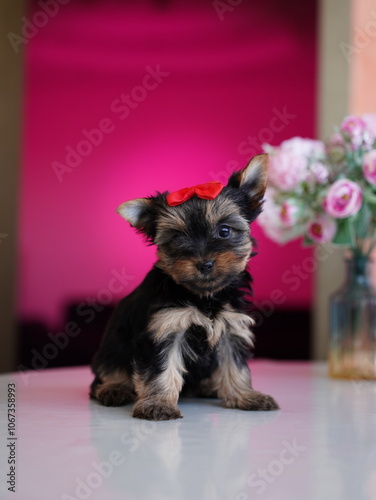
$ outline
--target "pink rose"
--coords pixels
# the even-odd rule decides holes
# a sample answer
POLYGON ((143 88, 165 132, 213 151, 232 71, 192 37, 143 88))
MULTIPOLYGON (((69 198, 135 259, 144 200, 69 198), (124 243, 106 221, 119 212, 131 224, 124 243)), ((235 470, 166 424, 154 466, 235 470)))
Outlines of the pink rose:
POLYGON ((281 243, 283 242, 283 238, 282 234, 283 230, 280 223, 279 211, 280 211, 279 205, 275 204, 274 197, 275 192, 273 188, 268 187, 265 193, 263 208, 263 210, 257 220, 258 224, 262 227, 269 238, 276 242, 281 243))
POLYGON ((363 173, 368 182, 373 185, 376 185, 376 150, 374 149, 365 154, 363 158, 363 173))
POLYGON ((320 214, 310 223, 307 230, 307 234, 312 241, 320 243, 327 243, 332 241, 336 233, 337 229, 337 225, 334 219, 329 217, 324 214, 320 214))
POLYGON ((299 137, 295 137, 288 140, 283 141, 280 146, 281 150, 292 153, 296 155, 302 156, 306 158, 310 158, 310 157, 318 159, 323 158, 325 153, 325 149, 324 145, 321 141, 317 140, 308 139, 299 137))
POLYGON ((281 206, 280 211, 280 220, 285 227, 291 227, 295 225, 298 221, 300 213, 300 210, 296 203, 289 201, 284 201, 281 206))
POLYGON ((353 115, 345 118, 340 126, 340 130, 343 134, 346 139, 351 143, 352 149, 356 149, 362 145, 364 139, 364 135, 366 131, 366 124, 364 120, 360 117, 353 115))
POLYGON ((356 214, 360 209, 362 205, 362 192, 358 184, 347 179, 339 179, 330 186, 324 201, 324 210, 330 215, 335 218, 345 218, 356 214))
POLYGON ((267 144, 263 145, 264 151, 269 153, 269 180, 272 185, 281 191, 290 191, 295 189, 303 182, 310 182, 312 179, 312 174, 309 164, 319 162, 325 158, 325 151, 324 144, 320 141, 308 139, 304 139, 300 137, 295 137, 289 140, 283 141, 279 147, 273 147, 267 144))
POLYGON ((342 135, 341 134, 336 132, 337 133, 332 134, 331 138, 330 136, 329 144, 333 146, 340 146, 345 147, 345 143, 342 135))
POLYGON ((363 117, 362 118, 365 123, 370 145, 372 146, 372 145, 376 140, 376 114, 365 114, 361 116, 363 117))
POLYGON ((275 242, 282 244, 294 239, 298 236, 295 232, 295 227, 289 228, 285 227, 281 222, 280 213, 281 209, 280 205, 276 203, 275 198, 276 192, 273 188, 269 186, 266 191, 264 201, 263 211, 257 220, 258 224, 262 227, 266 235, 275 242))
POLYGON ((316 162, 312 164, 310 168, 314 178, 314 180, 320 184, 324 184, 328 181, 329 173, 328 169, 323 163, 319 162, 316 162))
POLYGON ((270 181, 274 186, 282 191, 287 191, 295 189, 305 178, 306 174, 306 161, 304 157, 295 155, 289 152, 284 152, 280 150, 275 153, 277 154, 269 156, 269 171, 268 176, 270 181))
POLYGON ((340 127, 341 131, 346 134, 350 137, 362 135, 366 128, 366 124, 364 120, 360 117, 354 115, 350 115, 345 118, 342 123, 340 127))

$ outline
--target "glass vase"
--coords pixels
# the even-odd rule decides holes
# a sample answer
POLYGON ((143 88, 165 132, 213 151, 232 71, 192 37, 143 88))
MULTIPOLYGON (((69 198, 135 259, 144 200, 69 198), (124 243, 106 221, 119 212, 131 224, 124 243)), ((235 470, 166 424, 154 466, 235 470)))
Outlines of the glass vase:
POLYGON ((331 377, 358 380, 376 380, 376 292, 372 285, 370 275, 370 259, 359 253, 354 253, 350 258, 346 259, 346 277, 345 282, 341 289, 332 295, 330 301, 330 336, 329 359, 329 372, 331 377))

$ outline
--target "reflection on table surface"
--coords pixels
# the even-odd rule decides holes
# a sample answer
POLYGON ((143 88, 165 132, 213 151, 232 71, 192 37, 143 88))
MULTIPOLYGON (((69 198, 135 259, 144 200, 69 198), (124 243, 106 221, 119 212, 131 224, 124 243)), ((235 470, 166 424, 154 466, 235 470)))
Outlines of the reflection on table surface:
MULTIPOLYGON (((88 368, 71 368, 0 376, 1 406, 1 419, 6 420, 7 383, 15 381, 17 393, 17 494, 8 492, 4 477, 0 483, 0 498, 43 499, 170 500, 251 500, 256 498, 273 499, 351 500, 376 499, 376 383, 332 380, 326 376, 326 366, 322 364, 255 361, 251 363, 255 388, 273 395, 281 405, 281 412, 247 412, 222 408, 217 400, 182 400, 178 403, 185 417, 176 421, 152 422, 131 418, 131 406, 107 409, 88 399, 88 391, 91 375, 88 368)), ((8 470, 6 443, 7 423, 1 422, 1 471, 8 470)))

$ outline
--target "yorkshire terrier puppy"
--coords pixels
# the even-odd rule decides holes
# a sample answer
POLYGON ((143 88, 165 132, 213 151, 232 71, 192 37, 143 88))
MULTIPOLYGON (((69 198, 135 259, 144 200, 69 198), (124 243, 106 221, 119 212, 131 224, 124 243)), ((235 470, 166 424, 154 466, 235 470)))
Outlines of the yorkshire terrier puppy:
POLYGON ((254 157, 244 169, 232 174, 226 187, 216 181, 178 191, 125 202, 118 209, 119 214, 147 238, 150 243, 156 244, 158 260, 142 282, 132 293, 121 300, 114 313, 92 367, 95 375, 89 395, 105 406, 120 406, 134 401, 133 417, 152 420, 168 420, 182 417, 177 404, 180 393, 191 396, 219 397, 225 407, 246 410, 277 410, 278 405, 272 397, 256 391, 252 388, 250 371, 247 364, 254 338, 249 328, 254 323, 247 313, 247 296, 251 291, 251 278, 246 268, 252 253, 252 239, 250 235, 250 225, 261 212, 267 177, 268 158, 265 153, 254 157))

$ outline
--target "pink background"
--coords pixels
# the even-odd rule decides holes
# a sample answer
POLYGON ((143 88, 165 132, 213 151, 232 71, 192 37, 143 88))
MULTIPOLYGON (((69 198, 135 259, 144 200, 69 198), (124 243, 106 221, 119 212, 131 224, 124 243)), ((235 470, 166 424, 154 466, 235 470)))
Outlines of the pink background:
MULTIPOLYGON (((123 201, 152 194, 156 191, 173 190, 215 179, 225 181, 224 171, 245 165, 251 156, 262 149, 243 145, 249 136, 276 144, 295 135, 314 137, 315 125, 316 45, 314 1, 290 0, 278 3, 273 1, 243 2, 220 19, 211 2, 188 1, 154 2, 122 2, 113 0, 105 2, 72 1, 60 7, 60 11, 28 43, 26 53, 24 142, 20 203, 20 240, 19 315, 24 319, 42 319, 52 328, 61 323, 66 304, 73 300, 82 301, 89 297, 105 296, 114 271, 123 272, 129 277, 127 286, 111 297, 115 300, 129 292, 140 282, 155 260, 155 248, 146 246, 142 240, 114 210, 123 201), (113 130, 69 173, 64 173, 61 183, 52 167, 53 162, 65 163, 67 145, 74 148, 85 138, 82 131, 95 129, 104 118, 110 118, 113 130), (123 119, 111 107, 114 101, 142 83, 147 65, 170 74, 123 119), (294 117, 273 132, 275 110, 282 112, 284 108, 294 117)), ((308 273, 293 283, 282 278, 287 271, 291 277, 312 251, 302 249, 299 241, 281 248, 267 239, 255 223, 253 232, 259 243, 259 254, 251 263, 257 302, 268 300, 274 289, 281 289, 285 307, 310 307, 312 295, 312 275, 308 273)), ((36 5, 29 13, 29 17, 41 8, 36 5)))

